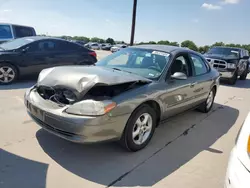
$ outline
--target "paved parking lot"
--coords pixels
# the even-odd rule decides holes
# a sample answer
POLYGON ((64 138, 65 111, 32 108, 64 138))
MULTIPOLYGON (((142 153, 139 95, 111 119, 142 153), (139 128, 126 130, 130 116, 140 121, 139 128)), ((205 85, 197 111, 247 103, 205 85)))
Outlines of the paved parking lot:
MULTIPOLYGON (((143 150, 136 153, 129 153, 120 148, 116 143, 85 145, 74 144, 53 136, 41 129, 27 115, 23 102, 24 91, 36 81, 22 81, 9 86, 0 86, 0 182, 0 188, 53 188, 57 187, 64 188, 76 188, 127 187, 153 187, 194 188, 222 188, 228 160, 229 153, 234 144, 237 133, 250 108, 250 77, 245 81, 238 81, 236 86, 221 85, 217 94, 214 107, 211 113, 207 114, 191 111, 173 118, 158 128, 149 146, 143 150)), ((97 52, 99 57, 103 57, 107 52, 97 52)))

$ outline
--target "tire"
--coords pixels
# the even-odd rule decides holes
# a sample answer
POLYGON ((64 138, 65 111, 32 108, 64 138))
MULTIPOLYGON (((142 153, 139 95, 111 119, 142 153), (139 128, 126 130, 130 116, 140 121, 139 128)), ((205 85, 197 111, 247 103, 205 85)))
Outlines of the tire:
POLYGON ((229 84, 231 85, 235 85, 238 77, 237 72, 238 71, 236 71, 233 76, 233 77, 228 80, 229 84))
POLYGON ((246 79, 248 72, 248 64, 247 67, 244 71, 240 77, 240 80, 246 80, 246 79))
POLYGON ((156 114, 154 109, 147 105, 142 105, 133 112, 128 121, 126 125, 125 129, 121 138, 120 143, 123 147, 129 151, 135 152, 140 150, 147 146, 151 139, 154 133, 157 122, 156 119, 156 114), (147 125, 139 127, 141 126, 135 122, 143 122, 144 118, 148 116, 146 115, 150 115, 148 117, 147 125), (143 133, 144 129, 148 129, 147 132, 143 133), (134 135, 133 134, 138 136, 132 136, 134 135), (150 130, 150 126, 151 124, 151 128, 150 130))
POLYGON ((215 88, 211 88, 213 89, 210 91, 208 96, 205 102, 202 103, 198 109, 200 112, 204 113, 208 113, 212 108, 214 103, 214 99, 216 94, 215 88), (211 96, 212 94, 212 98, 211 96))
POLYGON ((13 83, 17 78, 18 76, 18 72, 16 68, 12 65, 8 63, 1 63, 0 66, 0 84, 4 84, 5 85, 13 83))

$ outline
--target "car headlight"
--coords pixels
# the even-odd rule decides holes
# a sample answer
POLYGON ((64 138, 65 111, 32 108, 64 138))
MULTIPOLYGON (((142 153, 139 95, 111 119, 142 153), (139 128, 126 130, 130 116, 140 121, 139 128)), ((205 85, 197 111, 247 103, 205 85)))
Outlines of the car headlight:
POLYGON ((232 63, 228 63, 227 66, 227 68, 231 69, 235 69, 236 68, 236 64, 232 63))
POLYGON ((65 111, 70 114, 80 115, 84 115, 95 116, 103 115, 109 112, 114 108, 116 107, 116 103, 112 101, 108 100, 103 101, 87 100, 83 100, 85 101, 78 102, 68 107, 65 111))
POLYGON ((54 68, 47 68, 49 69, 45 69, 41 71, 38 78, 38 82, 42 81, 54 68))

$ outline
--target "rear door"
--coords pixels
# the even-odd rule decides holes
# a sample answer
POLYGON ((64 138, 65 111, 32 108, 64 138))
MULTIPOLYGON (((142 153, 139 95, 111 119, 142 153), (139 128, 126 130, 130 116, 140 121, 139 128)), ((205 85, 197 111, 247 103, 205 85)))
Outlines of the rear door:
POLYGON ((193 89, 193 94, 194 96, 193 103, 194 101, 193 106, 195 106, 201 103, 206 100, 211 89, 212 84, 213 80, 212 77, 209 73, 211 71, 210 68, 204 58, 194 53, 189 53, 190 60, 192 64, 192 68, 194 73, 192 80, 191 86, 193 89))

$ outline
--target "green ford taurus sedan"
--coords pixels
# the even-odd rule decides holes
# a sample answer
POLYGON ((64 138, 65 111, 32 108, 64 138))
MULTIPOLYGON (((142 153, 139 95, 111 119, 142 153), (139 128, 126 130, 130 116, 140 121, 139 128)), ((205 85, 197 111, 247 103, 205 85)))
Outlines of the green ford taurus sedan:
POLYGON ((202 112, 206 113, 210 111, 213 105, 215 95, 218 89, 220 76, 218 72, 210 66, 201 54, 195 52, 185 48, 161 45, 139 45, 126 48, 114 53, 99 61, 95 65, 87 66, 64 66, 44 69, 40 74, 36 85, 26 91, 25 96, 25 103, 28 112, 32 119, 48 132, 73 142, 82 143, 91 143, 115 140, 120 142, 124 147, 130 151, 137 151, 145 147, 150 141, 158 124, 170 117, 190 109, 198 109, 202 112))

